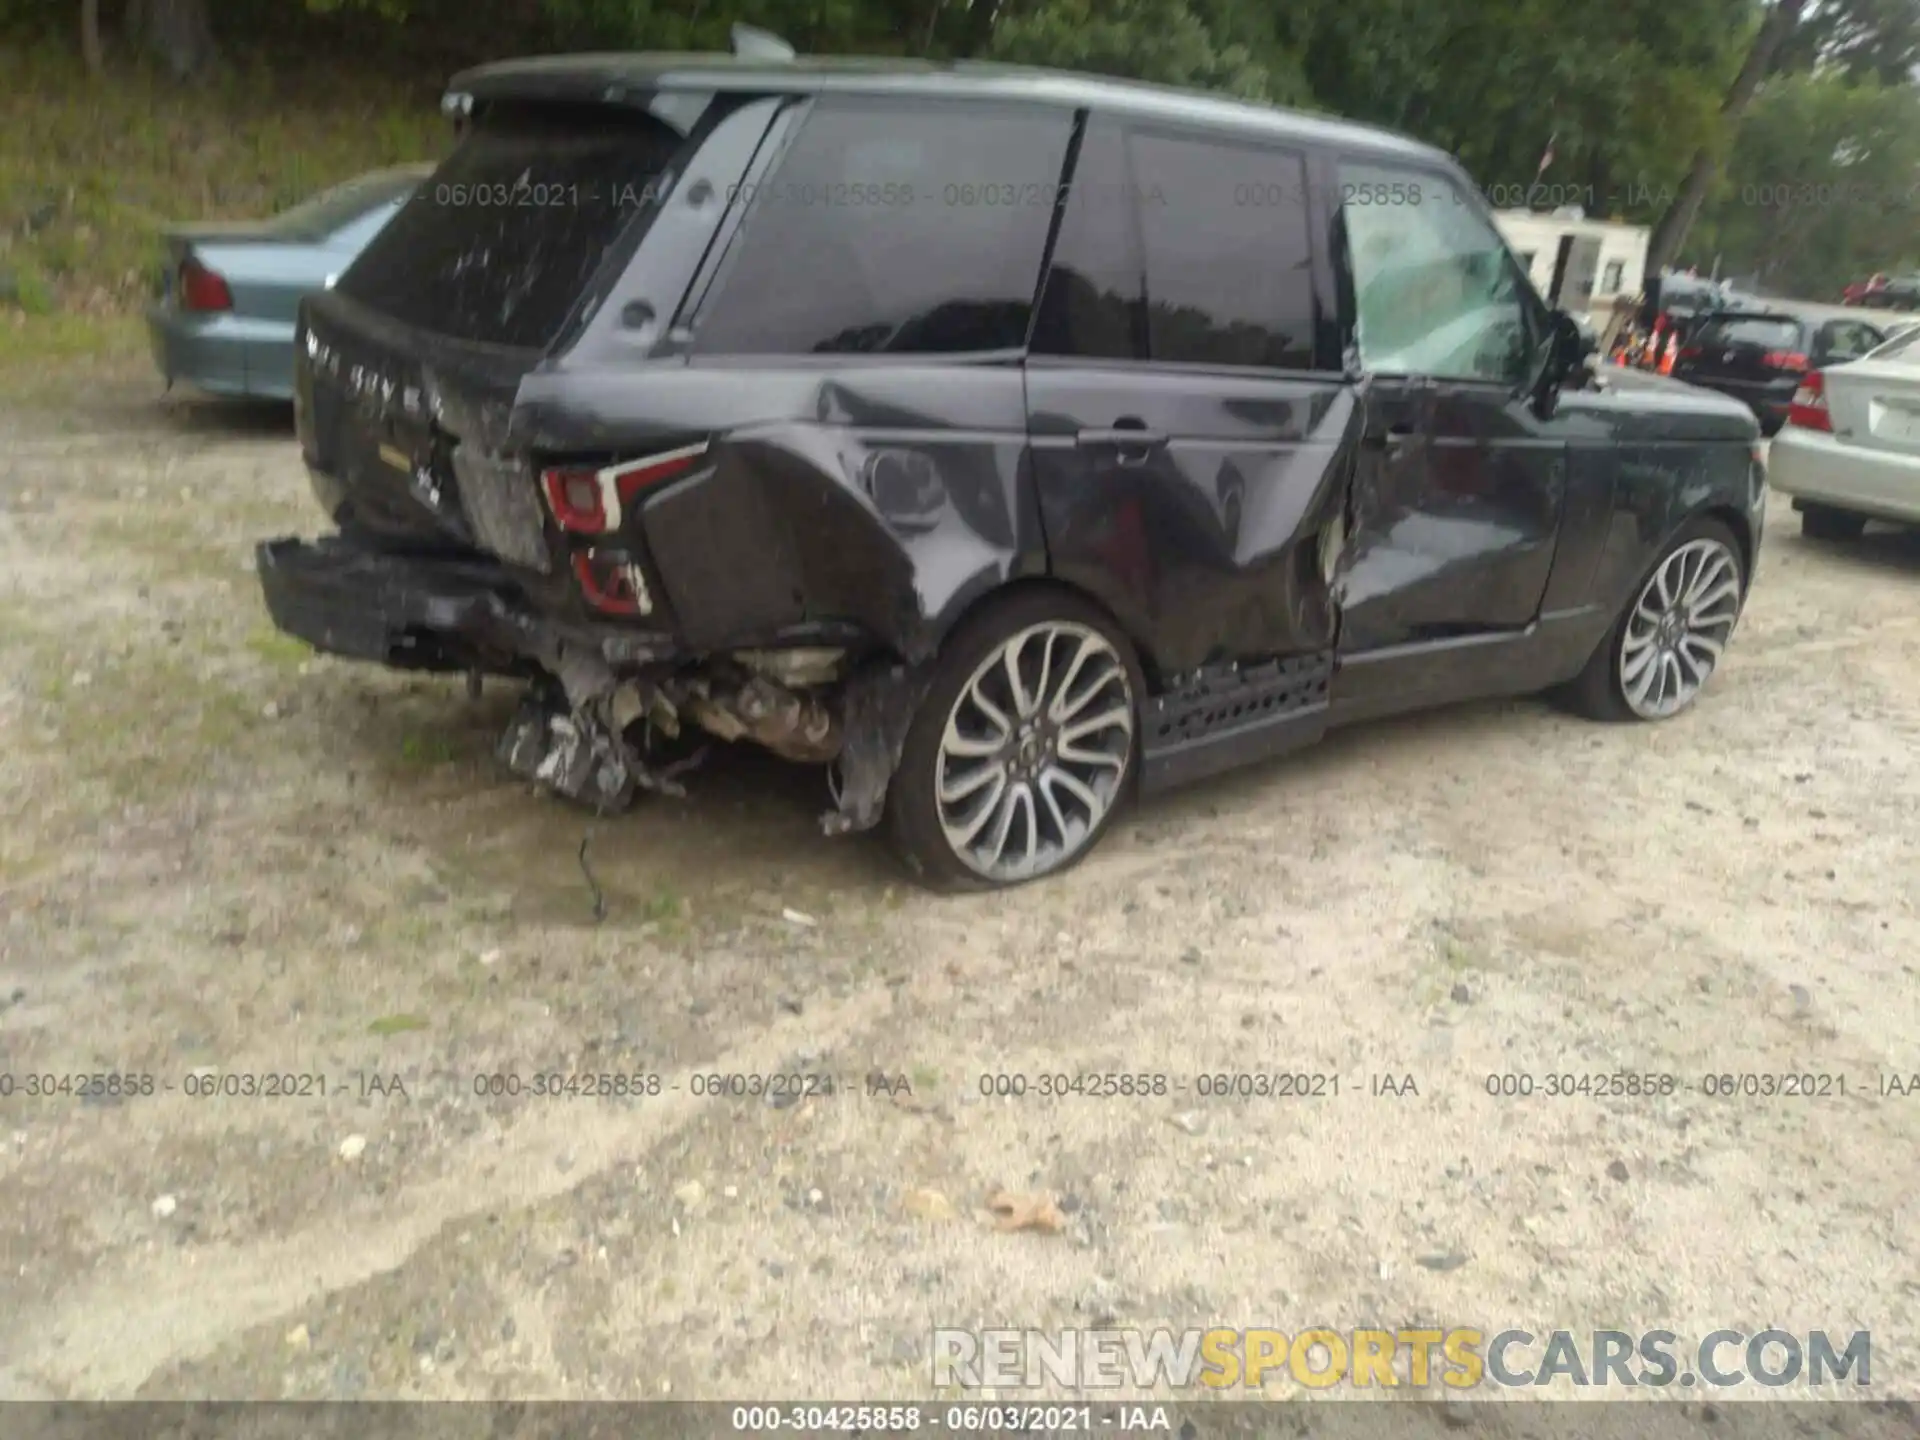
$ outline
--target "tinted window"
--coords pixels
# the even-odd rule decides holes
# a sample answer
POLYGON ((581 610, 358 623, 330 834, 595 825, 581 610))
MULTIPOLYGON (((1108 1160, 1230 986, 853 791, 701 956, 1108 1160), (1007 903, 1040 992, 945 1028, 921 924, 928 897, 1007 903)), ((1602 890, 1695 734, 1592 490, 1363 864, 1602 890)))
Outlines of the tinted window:
POLYGON ((951 353, 1024 348, 1071 125, 1066 112, 929 103, 821 101, 770 178, 759 189, 718 282, 718 294, 697 322, 696 349, 710 353, 951 353))
POLYGON ((1624 262, 1614 261, 1608 263, 1605 269, 1601 288, 1603 294, 1614 294, 1622 289, 1624 277, 1624 262))
POLYGON ((611 246, 628 222, 649 207, 655 183, 683 144, 678 131, 649 115, 608 106, 576 111, 523 112, 484 119, 369 244, 339 282, 339 291, 412 325, 456 338, 541 349, 553 341, 611 246))
POLYGON ((1123 133, 1116 124, 1095 119, 1086 127, 1072 178, 1070 195, 1031 343, 1035 353, 1122 360, 1147 358, 1146 291, 1138 237, 1138 195, 1130 177, 1123 133))
POLYGON ((1342 208, 1356 308, 1356 339, 1365 365, 1385 373, 1514 382, 1524 374, 1529 351, 1526 298, 1517 269, 1496 232, 1449 182, 1439 177, 1385 167, 1342 165, 1342 208))
POLYGON ((1128 139, 1145 257, 1149 352, 1154 361, 1299 369, 1312 367, 1316 316, 1302 158, 1294 153, 1137 132, 1128 139))
POLYGON ((1728 317, 1709 322, 1700 332, 1699 343, 1704 347, 1736 345, 1751 345, 1774 349, 1794 349, 1802 344, 1802 325, 1789 317, 1728 317))

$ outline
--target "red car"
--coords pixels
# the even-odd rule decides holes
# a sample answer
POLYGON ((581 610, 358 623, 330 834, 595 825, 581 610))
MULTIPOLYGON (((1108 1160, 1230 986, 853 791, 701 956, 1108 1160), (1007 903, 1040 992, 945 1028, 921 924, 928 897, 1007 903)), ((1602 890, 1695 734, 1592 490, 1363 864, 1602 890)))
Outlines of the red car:
POLYGON ((1848 285, 1843 292, 1843 303, 1847 305, 1864 305, 1884 290, 1888 282, 1888 276, 1883 273, 1875 273, 1866 280, 1848 285))

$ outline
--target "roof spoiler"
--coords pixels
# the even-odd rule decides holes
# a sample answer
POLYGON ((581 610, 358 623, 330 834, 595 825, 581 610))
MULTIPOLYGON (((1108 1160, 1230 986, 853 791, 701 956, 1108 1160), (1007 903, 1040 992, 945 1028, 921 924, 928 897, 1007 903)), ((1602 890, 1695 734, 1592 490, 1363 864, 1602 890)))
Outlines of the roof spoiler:
POLYGON ((736 57, 752 60, 784 61, 796 59, 796 52, 792 46, 772 32, 752 26, 737 23, 732 25, 730 30, 732 52, 736 57))

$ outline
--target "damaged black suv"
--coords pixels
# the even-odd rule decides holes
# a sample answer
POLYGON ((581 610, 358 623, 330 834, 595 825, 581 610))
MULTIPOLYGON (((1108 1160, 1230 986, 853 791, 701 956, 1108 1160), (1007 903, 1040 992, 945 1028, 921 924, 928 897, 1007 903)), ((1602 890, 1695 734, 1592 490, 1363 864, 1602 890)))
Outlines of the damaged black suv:
POLYGON ((1467 177, 1447 155, 1388 133, 1206 96, 1067 74, 979 66, 680 55, 553 57, 487 66, 456 77, 446 101, 463 134, 448 160, 300 322, 296 404, 301 447, 336 535, 261 545, 257 571, 276 624, 322 650, 411 669, 517 676, 534 682, 501 750, 516 771, 603 809, 675 784, 668 759, 705 732, 830 767, 832 834, 887 824, 906 861, 930 883, 962 889, 1056 873, 1090 850, 1130 790, 1164 788, 1314 740, 1335 724, 1477 696, 1558 689, 1595 717, 1662 719, 1690 706, 1736 628, 1761 536, 1764 472, 1746 407, 1657 377, 1594 371, 1578 328, 1534 293, 1467 177))

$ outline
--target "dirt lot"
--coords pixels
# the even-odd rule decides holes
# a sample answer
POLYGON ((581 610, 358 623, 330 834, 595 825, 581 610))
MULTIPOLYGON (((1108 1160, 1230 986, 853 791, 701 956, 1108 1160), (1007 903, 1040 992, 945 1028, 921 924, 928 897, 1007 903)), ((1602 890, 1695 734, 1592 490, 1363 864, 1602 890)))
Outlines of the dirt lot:
POLYGON ((246 564, 253 539, 317 523, 284 419, 161 403, 133 376, 58 402, 15 398, 0 419, 0 1071, 17 1078, 0 1105, 0 1396, 883 1397, 924 1394, 934 1325, 1402 1324, 1873 1330, 1877 1390, 1915 1394, 1919 1101, 1877 1095, 1880 1075, 1920 1071, 1920 545, 1887 533, 1846 549, 1810 547, 1779 507, 1743 631, 1699 711, 1661 728, 1595 728, 1532 702, 1470 707, 1345 734, 1313 752, 1140 809, 1071 877, 991 901, 931 899, 902 882, 878 844, 818 839, 821 777, 729 753, 695 776, 692 796, 598 823, 502 778, 489 750, 514 698, 312 659, 268 629, 246 564), (1112 1071, 1337 1073, 1337 1098, 981 1099, 981 1074, 1112 1071), (1670 1071, 1692 1092, 1651 1099, 1492 1099, 1489 1072, 1670 1071), (628 1100, 476 1096, 474 1078, 558 1071, 665 1075, 662 1095, 628 1100), (843 1092, 790 1105, 694 1095, 694 1076, 798 1069, 846 1077, 843 1092), (1704 1074, 1793 1071, 1844 1075, 1845 1099, 1707 1099, 1704 1074), (979 1212, 996 1186, 1060 1196, 1060 1233, 1000 1233, 979 1212), (28 1074, 153 1075, 153 1095, 30 1098, 28 1074), (212 1073, 323 1076, 325 1096, 188 1095, 212 1073), (912 1097, 867 1094, 871 1071, 907 1079, 912 1097), (1413 1077, 1418 1095, 1369 1094, 1386 1074, 1413 1077), (588 832, 603 921, 577 858, 588 832))

